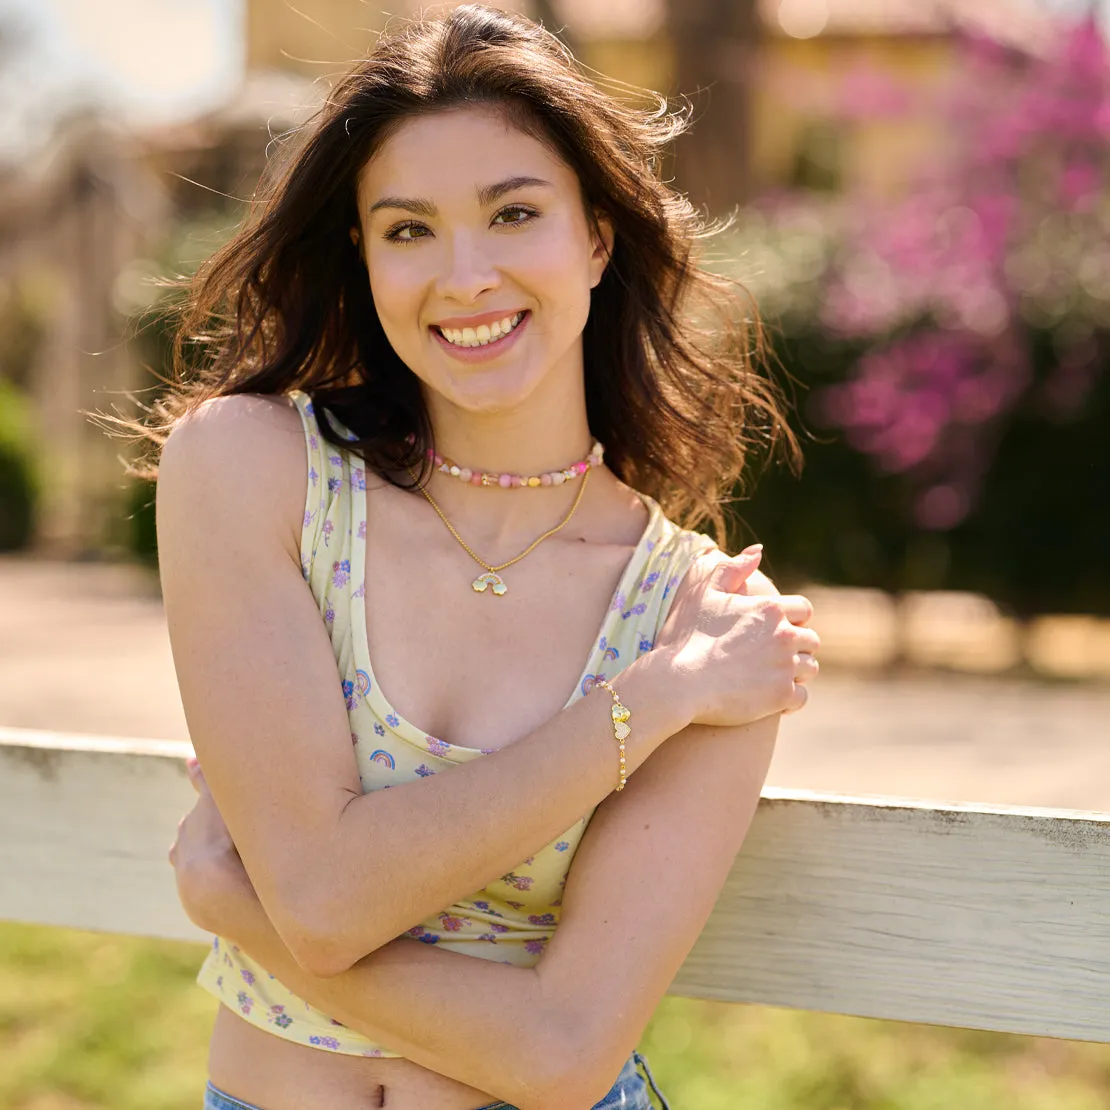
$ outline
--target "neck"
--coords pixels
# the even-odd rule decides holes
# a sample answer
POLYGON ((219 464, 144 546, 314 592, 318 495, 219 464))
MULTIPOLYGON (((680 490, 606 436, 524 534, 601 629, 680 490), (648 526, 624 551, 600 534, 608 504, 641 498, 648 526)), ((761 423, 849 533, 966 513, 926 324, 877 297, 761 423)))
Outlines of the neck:
MULTIPOLYGON (((564 469, 587 457, 594 442, 589 430, 580 375, 575 389, 538 390, 516 408, 483 413, 460 410, 433 394, 428 399, 437 451, 460 467, 479 472, 528 476, 564 469)), ((432 474, 427 487, 446 516, 476 546, 484 544, 492 550, 528 541, 560 520, 572 504, 582 481, 581 476, 560 485, 524 489, 474 486, 437 471, 432 474)), ((603 468, 592 474, 591 486, 602 485, 603 468)))

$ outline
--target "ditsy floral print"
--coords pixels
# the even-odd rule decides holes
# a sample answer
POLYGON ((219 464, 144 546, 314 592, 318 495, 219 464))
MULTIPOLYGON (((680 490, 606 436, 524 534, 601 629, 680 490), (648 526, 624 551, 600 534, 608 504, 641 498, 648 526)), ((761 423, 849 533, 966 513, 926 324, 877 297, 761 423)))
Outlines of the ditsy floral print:
MULTIPOLYGON (((416 782, 493 752, 492 748, 469 749, 420 731, 393 711, 375 681, 368 656, 364 622, 366 521, 365 514, 366 468, 359 457, 326 441, 320 433, 314 405, 305 393, 291 394, 302 419, 308 462, 308 479, 301 542, 301 569, 331 639, 337 664, 338 690, 348 714, 352 746, 364 792, 416 782)), ((534 966, 557 927, 566 877, 590 815, 585 816, 559 838, 480 891, 408 931, 410 939, 512 966, 534 966)), ((695 557, 712 545, 705 537, 676 529, 648 499, 651 520, 615 592, 579 684, 578 695, 587 695, 599 680, 612 680, 627 662, 650 650, 668 610, 667 601, 695 557)), ((294 1042, 328 1051, 370 1057, 396 1055, 301 1000, 240 950, 216 937, 197 980, 250 1023, 294 1042)), ((351 435, 333 419, 331 423, 341 439, 351 435)))

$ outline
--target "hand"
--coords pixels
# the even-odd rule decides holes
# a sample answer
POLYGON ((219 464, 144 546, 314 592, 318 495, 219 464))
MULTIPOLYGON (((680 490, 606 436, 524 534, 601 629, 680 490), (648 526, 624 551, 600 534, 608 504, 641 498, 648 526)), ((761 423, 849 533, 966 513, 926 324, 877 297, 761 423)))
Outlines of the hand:
POLYGON ((169 851, 169 861, 175 869, 179 898, 187 914, 194 923, 208 931, 219 932, 221 927, 214 921, 213 908, 227 892, 229 878, 249 883, 244 867, 227 828, 212 796, 199 763, 194 757, 186 761, 190 780, 198 793, 196 804, 178 823, 176 838, 169 851))
POLYGON ((669 653, 686 695, 693 699, 692 723, 728 727, 749 723, 775 713, 796 711, 806 705, 807 693, 804 683, 818 673, 816 654, 820 644, 817 634, 805 626, 812 617, 812 604, 803 596, 768 596, 754 593, 751 577, 759 565, 762 550, 756 546, 731 559, 713 551, 693 565, 654 647, 669 653))

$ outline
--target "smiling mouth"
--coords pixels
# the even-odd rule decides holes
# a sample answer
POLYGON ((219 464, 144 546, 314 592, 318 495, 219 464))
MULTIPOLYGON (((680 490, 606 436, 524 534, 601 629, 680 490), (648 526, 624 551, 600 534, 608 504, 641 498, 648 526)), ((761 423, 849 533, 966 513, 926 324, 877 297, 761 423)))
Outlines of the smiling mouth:
POLYGON ((437 325, 432 325, 432 329, 446 342, 454 347, 469 349, 491 346, 504 339, 518 328, 527 315, 527 311, 521 311, 509 315, 488 325, 484 324, 474 328, 442 328, 437 325))

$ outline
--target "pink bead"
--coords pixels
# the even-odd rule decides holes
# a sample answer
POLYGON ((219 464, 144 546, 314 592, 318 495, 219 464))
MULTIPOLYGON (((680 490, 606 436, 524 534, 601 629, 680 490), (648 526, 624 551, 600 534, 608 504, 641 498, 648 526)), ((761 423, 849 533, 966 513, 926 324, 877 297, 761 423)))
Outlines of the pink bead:
POLYGON ((585 473, 587 469, 587 464, 583 462, 577 462, 573 468, 576 473, 580 475, 585 473))
POLYGON ((498 483, 501 488, 509 488, 516 483, 511 475, 504 473, 499 476, 498 483))
POLYGON ((552 478, 550 473, 543 473, 541 476, 541 485, 544 486, 548 486, 548 487, 552 485, 552 478))
POLYGON ((444 463, 444 459, 442 455, 438 453, 435 453, 434 458, 436 467, 442 466, 444 463))
POLYGON ((462 481, 469 483, 473 475, 473 471, 469 468, 462 468, 460 471, 459 476, 462 481))
POLYGON ((524 486, 524 480, 521 476, 515 475, 511 475, 511 485, 518 488, 524 486))
POLYGON ((481 472, 476 472, 471 475, 470 482, 472 485, 479 486, 483 485, 481 472))

